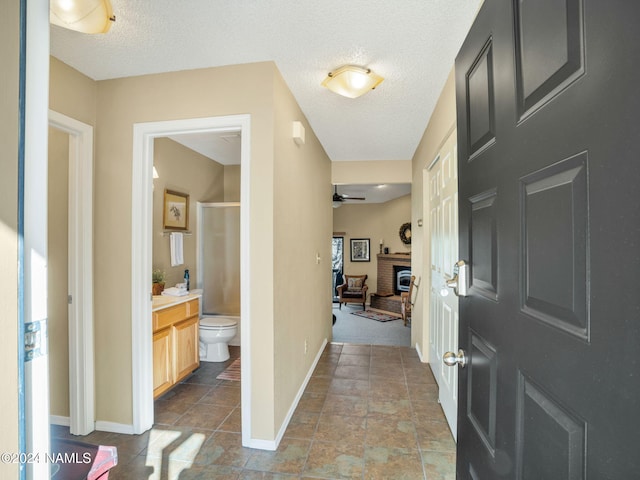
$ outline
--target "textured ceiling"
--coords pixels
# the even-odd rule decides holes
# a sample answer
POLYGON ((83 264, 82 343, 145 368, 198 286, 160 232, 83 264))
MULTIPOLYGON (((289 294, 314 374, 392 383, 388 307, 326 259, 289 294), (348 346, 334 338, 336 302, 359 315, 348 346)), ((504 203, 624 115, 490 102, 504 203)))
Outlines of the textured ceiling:
POLYGON ((168 138, 181 144, 188 148, 197 152, 223 165, 240 165, 241 161, 241 135, 239 131, 237 132, 219 132, 197 133, 182 134, 169 136, 168 138))
POLYGON ((88 36, 52 26, 51 51, 54 56, 96 80, 163 72, 264 61, 274 61, 325 149, 332 160, 407 160, 413 156, 459 48, 482 0, 398 0, 394 1, 364 0, 271 0, 267 1, 249 0, 111 0, 117 21, 107 35, 88 36), (376 90, 356 99, 342 98, 319 85, 329 71, 344 64, 355 64, 370 67, 386 79, 376 90))

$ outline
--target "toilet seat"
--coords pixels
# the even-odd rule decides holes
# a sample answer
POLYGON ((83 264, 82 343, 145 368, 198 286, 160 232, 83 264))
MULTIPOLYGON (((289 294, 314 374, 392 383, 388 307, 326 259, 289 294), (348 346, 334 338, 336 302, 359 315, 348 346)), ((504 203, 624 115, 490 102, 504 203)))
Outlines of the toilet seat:
POLYGON ((231 319, 225 318, 219 318, 205 317, 200 319, 200 328, 207 330, 218 330, 232 328, 237 326, 237 321, 231 319))

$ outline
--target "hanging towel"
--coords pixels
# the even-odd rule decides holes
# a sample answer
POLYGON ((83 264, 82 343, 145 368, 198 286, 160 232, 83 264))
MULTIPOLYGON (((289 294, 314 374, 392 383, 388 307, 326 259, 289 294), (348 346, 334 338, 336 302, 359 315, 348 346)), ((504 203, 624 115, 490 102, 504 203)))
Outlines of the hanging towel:
POLYGON ((172 232, 170 236, 170 244, 171 266, 173 267, 181 265, 184 263, 183 256, 183 234, 178 232, 172 232))

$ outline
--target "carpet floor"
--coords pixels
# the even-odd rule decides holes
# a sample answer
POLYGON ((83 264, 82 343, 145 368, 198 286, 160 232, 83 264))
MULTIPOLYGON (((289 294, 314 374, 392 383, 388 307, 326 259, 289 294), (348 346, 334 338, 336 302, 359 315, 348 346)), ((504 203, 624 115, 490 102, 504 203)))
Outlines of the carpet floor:
POLYGON ((362 306, 351 306, 347 305, 340 309, 336 305, 331 312, 336 315, 337 319, 333 329, 333 342, 378 345, 411 346, 411 327, 405 327, 401 319, 384 322, 371 321, 370 319, 351 314, 357 311, 362 311, 362 306))

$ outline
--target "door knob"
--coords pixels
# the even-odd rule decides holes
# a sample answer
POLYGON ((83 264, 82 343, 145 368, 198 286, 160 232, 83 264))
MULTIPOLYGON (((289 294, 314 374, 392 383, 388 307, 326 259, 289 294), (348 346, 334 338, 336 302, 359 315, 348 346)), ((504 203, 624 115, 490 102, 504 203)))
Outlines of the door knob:
POLYGON ((451 352, 446 352, 443 356, 443 362, 448 366, 453 366, 458 365, 462 368, 464 368, 466 364, 466 357, 465 352, 460 348, 457 353, 451 352))

